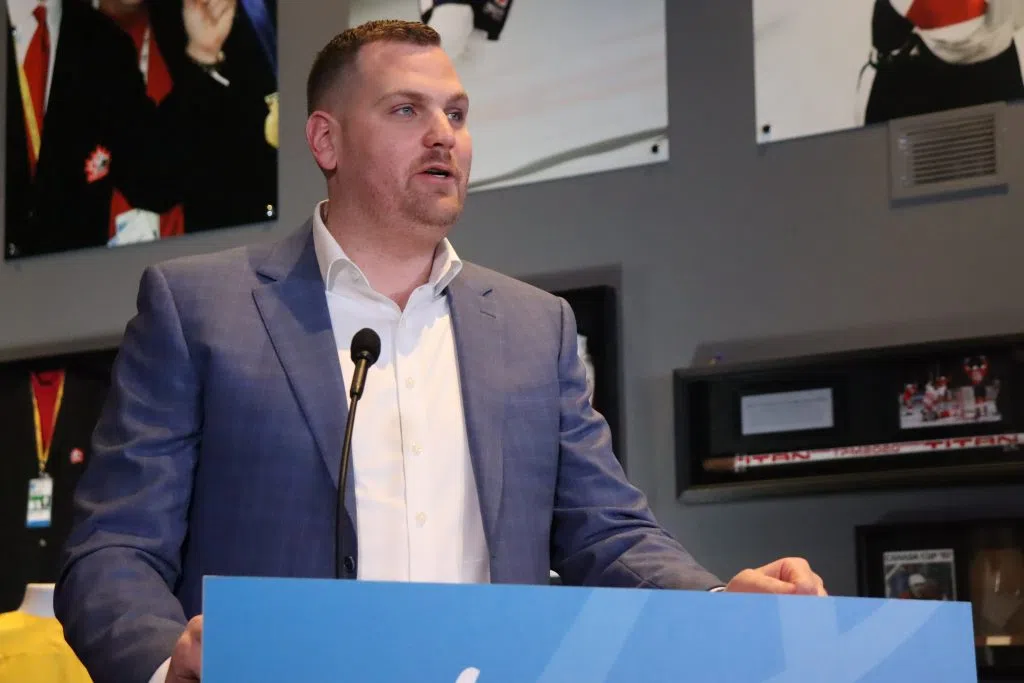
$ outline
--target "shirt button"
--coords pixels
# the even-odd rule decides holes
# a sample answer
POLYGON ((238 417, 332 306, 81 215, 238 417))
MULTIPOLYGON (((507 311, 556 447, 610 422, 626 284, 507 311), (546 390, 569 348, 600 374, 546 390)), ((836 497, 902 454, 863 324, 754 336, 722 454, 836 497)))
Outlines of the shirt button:
POLYGON ((420 527, 424 526, 426 522, 427 516, 425 513, 421 512, 417 514, 416 519, 417 525, 420 527))
POLYGON ((408 377, 405 382, 407 388, 412 389, 415 385, 415 381, 412 377, 408 377))
POLYGON ((415 455, 419 455, 422 453, 422 449, 420 445, 418 443, 414 443, 411 447, 412 453, 415 455))

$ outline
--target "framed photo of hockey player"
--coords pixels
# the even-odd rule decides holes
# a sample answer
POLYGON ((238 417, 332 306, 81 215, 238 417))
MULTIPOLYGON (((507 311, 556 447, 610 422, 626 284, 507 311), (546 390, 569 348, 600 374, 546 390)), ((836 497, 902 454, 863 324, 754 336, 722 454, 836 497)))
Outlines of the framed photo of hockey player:
POLYGON ((957 597, 955 574, 955 552, 951 548, 903 551, 886 551, 882 558, 885 583, 885 597, 890 598, 955 601, 957 597))
POLYGON ((753 27, 755 74, 756 141, 767 143, 857 128, 898 118, 1023 98, 1021 29, 1024 25, 1024 4, 1016 0, 843 0, 839 2, 817 2, 813 0, 753 0, 753 27))
POLYGON ((971 604, 978 671, 982 680, 1020 679, 1024 674, 1024 520, 1015 517, 967 518, 890 522, 859 526, 855 530, 858 596, 879 598, 959 601, 971 604))
POLYGON ((1002 405, 1008 400, 1003 390, 1007 379, 1006 361, 999 355, 991 357, 984 353, 973 353, 960 358, 945 358, 922 364, 908 373, 899 398, 900 428, 915 429, 998 423, 1004 419, 1002 405))
POLYGON ((470 101, 467 123, 474 140, 474 157, 469 191, 499 188, 668 161, 669 154, 665 0, 558 0, 349 0, 349 27, 377 19, 400 19, 426 22, 440 33, 444 49, 451 56, 470 101))
POLYGON ((235 0, 217 5, 224 11, 190 0, 10 0, 5 4, 8 29, 3 259, 12 260, 100 247, 119 247, 275 220, 278 215, 277 151, 278 147, 277 0, 235 0))
POLYGON ((1024 404, 1019 388, 1024 380, 1024 337, 1007 336, 987 339, 952 340, 754 363, 680 369, 675 372, 676 450, 677 494, 689 502, 711 502, 743 497, 857 489, 925 486, 1010 481, 1010 474, 1024 474, 1024 404))

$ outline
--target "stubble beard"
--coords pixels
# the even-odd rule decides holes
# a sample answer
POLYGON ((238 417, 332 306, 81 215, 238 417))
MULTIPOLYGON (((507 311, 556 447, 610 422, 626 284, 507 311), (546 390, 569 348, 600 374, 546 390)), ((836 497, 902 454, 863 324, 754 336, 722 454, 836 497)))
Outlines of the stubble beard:
POLYGON ((441 231, 447 231, 456 223, 462 213, 463 201, 448 196, 439 201, 435 198, 411 197, 405 201, 402 212, 416 224, 421 225, 425 228, 441 231))
POLYGON ((421 188, 409 187, 406 194, 399 202, 399 211, 405 216, 413 223, 429 231, 434 232, 446 233, 460 218, 465 202, 465 188, 459 186, 451 193, 441 193, 433 190, 425 191, 421 188))

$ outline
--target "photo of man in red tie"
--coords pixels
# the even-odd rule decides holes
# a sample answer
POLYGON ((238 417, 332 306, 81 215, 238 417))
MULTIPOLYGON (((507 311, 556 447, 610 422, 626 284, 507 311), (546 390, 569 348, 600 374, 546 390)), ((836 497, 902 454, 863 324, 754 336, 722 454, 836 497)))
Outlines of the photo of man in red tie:
MULTIPOLYGON (((91 0, 11 0, 7 3, 9 28, 5 215, 4 256, 7 260, 99 246, 111 246, 180 234, 189 219, 189 194, 197 195, 196 183, 203 182, 209 196, 211 176, 196 178, 193 169, 204 167, 207 173, 224 173, 224 166, 206 164, 211 134, 232 135, 217 117, 238 111, 240 79, 233 83, 224 75, 230 35, 233 31, 238 0, 185 0, 152 4, 152 29, 146 61, 142 59, 145 41, 137 42, 111 15, 136 8, 142 0, 105 3, 106 13, 91 0), (168 77, 161 84, 160 65, 152 59, 158 41, 168 77), (195 133, 212 127, 206 138, 195 133), (179 206, 185 215, 174 218, 179 206)), ((248 214, 233 221, 220 215, 218 226, 248 222, 258 215, 267 220, 267 192, 251 199, 248 214)), ((261 96, 251 108, 259 107, 259 140, 267 107, 261 96)), ((229 68, 244 69, 245 59, 235 59, 229 68)), ((213 152, 222 155, 230 143, 213 152)))

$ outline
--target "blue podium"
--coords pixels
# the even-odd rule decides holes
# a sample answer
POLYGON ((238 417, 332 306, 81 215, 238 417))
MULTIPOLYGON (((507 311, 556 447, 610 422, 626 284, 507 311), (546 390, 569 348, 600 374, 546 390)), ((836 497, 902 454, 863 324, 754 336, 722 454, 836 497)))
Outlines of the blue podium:
POLYGON ((552 586, 446 585, 295 579, 207 577, 204 583, 203 683, 267 682, 568 683, 639 683, 667 681, 750 683, 929 683, 977 681, 971 612, 969 603, 834 597, 830 598, 552 586))

